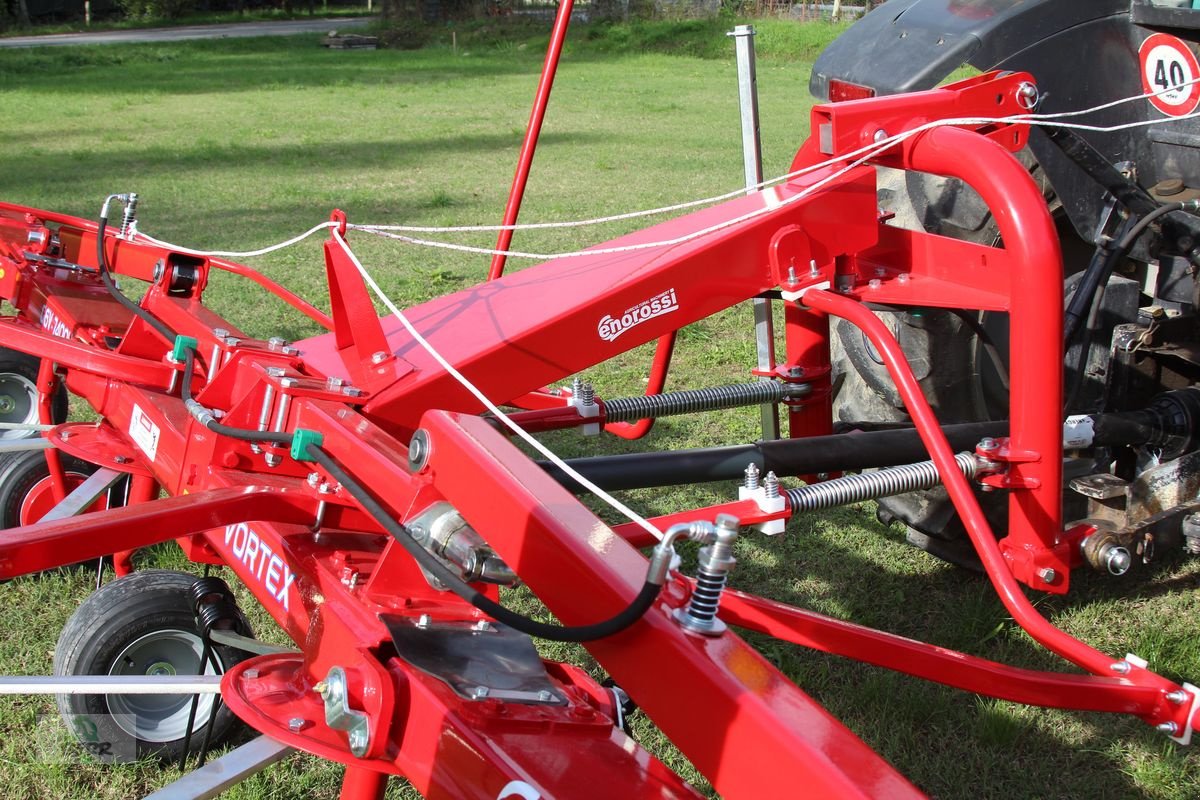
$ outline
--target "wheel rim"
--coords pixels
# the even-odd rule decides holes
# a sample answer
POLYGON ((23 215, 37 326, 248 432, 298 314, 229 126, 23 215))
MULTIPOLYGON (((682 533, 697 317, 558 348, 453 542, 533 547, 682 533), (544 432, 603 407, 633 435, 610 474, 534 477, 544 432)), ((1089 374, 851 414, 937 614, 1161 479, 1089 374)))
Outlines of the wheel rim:
MULTIPOLYGON (((197 675, 203 643, 197 633, 176 629, 165 629, 148 633, 128 644, 116 657, 109 671, 110 675, 136 676, 155 675, 197 675)), ((181 739, 185 736, 193 695, 107 695, 108 707, 116 725, 138 740, 154 743, 165 743, 181 739)), ((213 695, 200 695, 192 731, 197 731, 206 724, 214 702, 213 695)), ((210 661, 204 674, 220 674, 210 661)))
MULTIPOLYGON (((51 478, 47 475, 32 486, 22 499, 18 515, 18 523, 23 526, 33 524, 42 518, 56 505, 51 478)), ((69 493, 85 481, 87 476, 75 472, 65 473, 66 492, 69 493)), ((107 497, 103 495, 85 511, 99 510, 107 507, 107 497)))
MULTIPOLYGON (((0 373, 0 422, 7 423, 34 424, 38 423, 37 389, 34 383, 22 375, 15 373, 0 373)), ((15 439, 26 438, 36 434, 32 431, 16 429, 12 430, 0 430, 0 439, 15 439)))

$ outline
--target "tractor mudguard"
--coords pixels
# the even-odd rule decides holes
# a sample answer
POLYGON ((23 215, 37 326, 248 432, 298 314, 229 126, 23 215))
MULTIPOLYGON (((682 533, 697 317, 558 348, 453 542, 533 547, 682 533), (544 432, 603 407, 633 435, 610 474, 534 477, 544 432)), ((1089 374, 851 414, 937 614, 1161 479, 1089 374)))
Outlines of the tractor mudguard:
POLYGON ((891 0, 871 11, 834 42, 817 58, 810 80, 810 92, 821 100, 829 100, 828 84, 831 77, 874 89, 878 95, 894 94, 931 88, 965 62, 983 71, 993 69, 1021 50, 1076 26, 1129 11, 1130 0, 1087 0, 1083 2, 1056 0, 891 0))

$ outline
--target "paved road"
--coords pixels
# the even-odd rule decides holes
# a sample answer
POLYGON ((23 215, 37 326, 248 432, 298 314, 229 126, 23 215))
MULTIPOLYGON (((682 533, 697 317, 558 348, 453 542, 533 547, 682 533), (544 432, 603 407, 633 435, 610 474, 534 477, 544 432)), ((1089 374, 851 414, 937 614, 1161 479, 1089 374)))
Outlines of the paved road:
POLYGON ((0 38, 0 48, 92 44, 112 44, 142 42, 166 42, 193 39, 233 38, 242 37, 277 36, 365 27, 371 18, 359 17, 355 18, 330 18, 173 27, 169 28, 147 29, 0 38))

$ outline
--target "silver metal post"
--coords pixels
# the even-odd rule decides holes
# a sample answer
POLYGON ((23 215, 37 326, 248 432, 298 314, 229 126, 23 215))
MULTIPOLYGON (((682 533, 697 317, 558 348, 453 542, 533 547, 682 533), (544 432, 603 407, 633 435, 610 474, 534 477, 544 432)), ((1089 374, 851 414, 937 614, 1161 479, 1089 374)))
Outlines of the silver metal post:
MULTIPOLYGON (((747 194, 756 191, 763 178, 755 58, 753 39, 755 32, 752 25, 740 25, 726 35, 734 37, 737 63, 744 167, 747 194)), ((761 371, 773 371, 775 364, 775 351, 773 317, 771 301, 763 297, 752 300, 754 314, 757 355, 757 368, 761 371)), ((761 405, 763 439, 779 439, 779 427, 776 403, 761 405)), ((767 382, 771 378, 761 378, 767 382)))

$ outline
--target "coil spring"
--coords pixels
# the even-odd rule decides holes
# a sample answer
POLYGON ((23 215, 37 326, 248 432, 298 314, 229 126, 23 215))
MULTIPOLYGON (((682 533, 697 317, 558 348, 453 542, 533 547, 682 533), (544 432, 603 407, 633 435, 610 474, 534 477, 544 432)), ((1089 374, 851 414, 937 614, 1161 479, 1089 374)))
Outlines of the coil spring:
POLYGON ((754 383, 730 385, 665 393, 661 394, 608 400, 603 404, 607 422, 621 422, 776 402, 809 389, 805 384, 787 384, 763 381, 754 383))
MULTIPOLYGON (((812 511, 934 487, 941 483, 936 466, 931 460, 912 464, 887 468, 872 472, 851 475, 824 482, 788 490, 787 495, 792 512, 812 511)), ((973 478, 978 468, 974 453, 966 452, 954 456, 960 470, 969 478, 973 478)))
POLYGON ((711 624, 715 618, 718 610, 722 594, 728 578, 728 573, 712 573, 701 568, 697 573, 696 583, 686 612, 694 621, 703 625, 711 624))
POLYGON ((1185 536, 1184 541, 1184 548, 1186 553, 1190 555, 1200 555, 1200 536, 1185 536))

